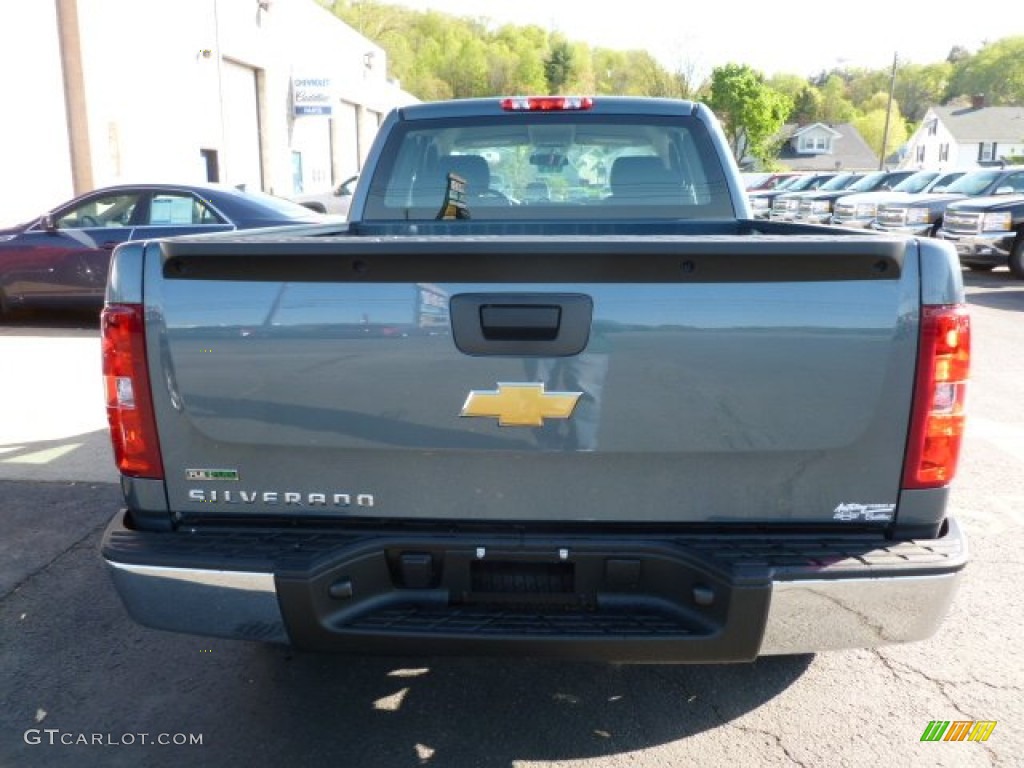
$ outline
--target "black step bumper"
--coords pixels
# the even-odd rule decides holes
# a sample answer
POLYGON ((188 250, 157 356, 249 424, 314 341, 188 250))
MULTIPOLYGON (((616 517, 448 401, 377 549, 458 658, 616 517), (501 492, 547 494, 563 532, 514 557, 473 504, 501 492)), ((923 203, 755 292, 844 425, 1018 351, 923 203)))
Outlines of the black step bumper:
POLYGON ((812 652, 923 640, 932 635, 947 612, 967 560, 966 541, 952 519, 938 539, 891 543, 874 534, 830 535, 786 534, 729 535, 563 534, 391 533, 201 528, 162 533, 130 530, 121 512, 106 530, 101 551, 131 616, 147 626, 193 634, 288 643, 307 649, 403 655, 520 655, 635 662, 721 662, 750 660, 760 655, 812 652))

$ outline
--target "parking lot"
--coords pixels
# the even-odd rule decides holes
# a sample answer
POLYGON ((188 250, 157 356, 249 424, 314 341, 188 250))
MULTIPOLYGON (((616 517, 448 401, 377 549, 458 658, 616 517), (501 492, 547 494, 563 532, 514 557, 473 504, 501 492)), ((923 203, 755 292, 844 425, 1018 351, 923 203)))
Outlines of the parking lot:
POLYGON ((1020 587, 1024 580, 1024 406, 1020 393, 1024 369, 1024 285, 1001 269, 987 275, 966 274, 974 324, 974 349, 968 433, 951 507, 970 539, 971 561, 952 611, 935 638, 901 647, 760 660, 743 665, 632 666, 490 659, 349 657, 300 653, 255 643, 204 639, 145 629, 129 620, 97 556, 99 539, 120 498, 105 431, 96 323, 87 317, 29 316, 0 327, 0 520, 0 766, 340 765, 345 766, 706 766, 1019 765, 1024 749, 1024 657, 1020 587), (921 735, 931 720, 997 722, 986 742, 920 742, 921 735))

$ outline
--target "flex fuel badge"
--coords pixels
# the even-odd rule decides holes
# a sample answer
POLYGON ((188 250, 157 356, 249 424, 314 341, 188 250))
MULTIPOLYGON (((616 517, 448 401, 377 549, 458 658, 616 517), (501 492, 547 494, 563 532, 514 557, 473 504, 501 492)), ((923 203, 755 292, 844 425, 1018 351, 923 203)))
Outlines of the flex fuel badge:
POLYGON ((186 480, 219 481, 239 481, 239 472, 234 469, 185 469, 186 480))
POLYGON ((882 522, 888 522, 892 520, 895 512, 895 504, 875 504, 841 503, 834 510, 833 519, 843 521, 882 522))

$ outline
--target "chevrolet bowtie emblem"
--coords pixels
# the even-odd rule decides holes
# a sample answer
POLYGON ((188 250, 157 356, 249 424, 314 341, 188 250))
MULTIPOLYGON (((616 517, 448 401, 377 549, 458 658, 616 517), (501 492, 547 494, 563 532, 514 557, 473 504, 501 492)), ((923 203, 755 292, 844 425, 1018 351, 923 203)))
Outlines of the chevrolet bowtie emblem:
POLYGON ((460 416, 497 418, 500 426, 515 426, 538 427, 543 426, 545 418, 556 419, 569 419, 582 392, 546 392, 544 383, 499 383, 496 391, 471 391, 462 409, 460 416))

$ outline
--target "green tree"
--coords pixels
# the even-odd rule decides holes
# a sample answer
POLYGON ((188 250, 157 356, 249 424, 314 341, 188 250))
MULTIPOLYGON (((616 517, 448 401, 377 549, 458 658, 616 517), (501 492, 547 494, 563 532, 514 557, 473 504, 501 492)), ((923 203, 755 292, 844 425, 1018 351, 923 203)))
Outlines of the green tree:
POLYGON ((975 55, 963 59, 953 65, 953 71, 946 94, 948 99, 984 95, 987 105, 1014 105, 1024 103, 1024 36, 1006 38, 985 46, 975 55))
POLYGON ((901 111, 906 120, 916 123, 923 118, 929 107, 942 104, 953 70, 953 65, 944 61, 927 65, 917 65, 909 64, 900 67, 897 73, 894 96, 901 106, 901 111))
POLYGON ((906 125, 901 116, 899 105, 894 99, 890 108, 889 117, 888 135, 883 148, 883 140, 886 136, 886 109, 888 101, 888 94, 879 92, 864 104, 865 110, 863 114, 854 118, 851 122, 871 149, 885 161, 896 149, 906 142, 909 136, 906 125))
POLYGON ((666 97, 672 96, 676 91, 676 87, 669 72, 659 64, 655 58, 646 50, 630 50, 625 52, 626 84, 623 95, 666 97))
POLYGON ((628 77, 628 69, 625 53, 605 48, 595 48, 592 56, 593 68, 595 75, 597 94, 620 94, 626 92, 628 77))
POLYGON ((836 74, 828 76, 821 89, 822 96, 821 117, 822 122, 833 124, 849 122, 856 114, 856 109, 847 97, 847 86, 842 77, 836 74))
POLYGON ((557 94, 562 92, 572 73, 573 63, 573 52, 567 41, 558 39, 552 46, 551 51, 544 63, 544 70, 549 94, 557 94))
POLYGON ((807 78, 789 74, 775 74, 765 80, 766 84, 775 90, 789 97, 792 102, 796 103, 802 91, 808 88, 813 88, 807 78))
POLYGON ((964 46, 954 45, 951 49, 946 59, 947 63, 955 65, 971 57, 970 53, 964 46))
POLYGON ((593 64, 593 59, 590 47, 585 43, 574 43, 572 47, 572 55, 573 65, 570 78, 566 85, 566 93, 579 94, 593 94, 596 90, 596 77, 593 64))
POLYGON ((822 120, 823 110, 823 97, 820 90, 806 82, 804 86, 796 96, 793 109, 789 119, 801 125, 811 124, 822 120))
POLYGON ((547 36, 545 31, 538 27, 516 27, 507 25, 498 30, 497 41, 509 47, 515 58, 514 75, 507 91, 495 91, 494 94, 537 94, 545 92, 547 88, 545 77, 543 52, 547 44, 547 36))
POLYGON ((776 153, 772 141, 779 132, 792 108, 792 102, 783 94, 766 85, 763 75, 745 65, 729 64, 712 70, 709 105, 720 120, 735 158, 739 163, 747 155, 763 160, 769 159, 776 153))

